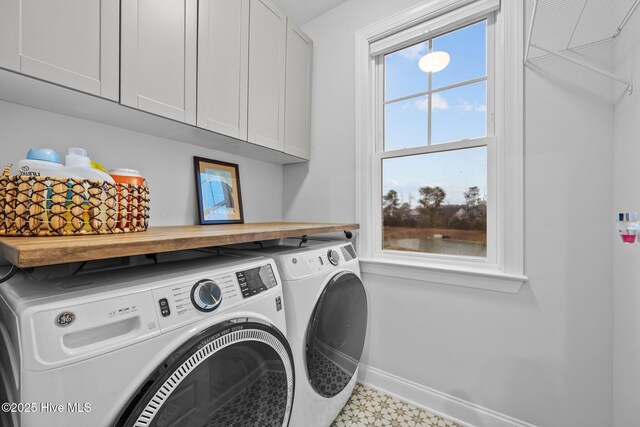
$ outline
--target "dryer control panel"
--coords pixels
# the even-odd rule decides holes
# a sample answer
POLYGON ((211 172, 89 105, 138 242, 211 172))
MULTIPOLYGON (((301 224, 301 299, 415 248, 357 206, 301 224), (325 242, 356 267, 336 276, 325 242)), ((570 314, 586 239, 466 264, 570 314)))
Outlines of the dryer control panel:
POLYGON ((330 247, 314 250, 308 250, 297 253, 282 255, 283 266, 287 277, 291 279, 299 279, 312 275, 332 270, 350 261, 357 259, 355 251, 350 243, 349 244, 330 247))

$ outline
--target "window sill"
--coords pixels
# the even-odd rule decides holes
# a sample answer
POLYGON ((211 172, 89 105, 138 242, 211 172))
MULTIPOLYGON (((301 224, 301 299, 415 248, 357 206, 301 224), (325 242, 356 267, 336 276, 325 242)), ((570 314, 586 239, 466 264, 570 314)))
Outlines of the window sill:
POLYGON ((366 274, 370 274, 416 280, 422 282, 446 284, 515 294, 519 292, 523 285, 528 279, 523 275, 507 274, 499 270, 490 270, 456 267, 438 266, 421 263, 416 263, 401 261, 393 261, 370 258, 360 258, 361 271, 366 274))

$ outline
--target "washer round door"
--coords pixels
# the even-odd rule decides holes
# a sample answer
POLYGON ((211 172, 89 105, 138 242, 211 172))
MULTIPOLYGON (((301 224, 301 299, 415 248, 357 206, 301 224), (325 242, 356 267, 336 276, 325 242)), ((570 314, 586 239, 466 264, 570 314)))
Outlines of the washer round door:
POLYGON ((130 402, 116 425, 130 427, 152 427, 189 426, 221 427, 254 425, 280 427, 288 425, 293 400, 294 386, 294 374, 291 352, 285 337, 273 327, 257 321, 231 321, 208 329, 187 343, 163 362, 149 378, 130 402))
POLYGON ((308 329, 306 347, 307 371, 310 383, 316 392, 325 397, 333 397, 342 391, 350 381, 358 366, 363 349, 366 332, 367 320, 367 300, 364 287, 360 279, 352 272, 342 272, 333 277, 325 287, 314 309, 308 329))
MULTIPOLYGON (((17 403, 16 399, 13 398, 11 388, 14 383, 12 376, 10 376, 7 369, 1 364, 0 365, 0 403, 17 403)), ((0 413, 0 426, 7 427, 16 427, 19 425, 17 412, 14 412, 2 410, 0 413)), ((0 344, 6 344, 6 342, 2 339, 0 334, 0 344)), ((5 367, 9 369, 12 367, 5 367)), ((1 358, 0 362, 2 362, 1 358)))

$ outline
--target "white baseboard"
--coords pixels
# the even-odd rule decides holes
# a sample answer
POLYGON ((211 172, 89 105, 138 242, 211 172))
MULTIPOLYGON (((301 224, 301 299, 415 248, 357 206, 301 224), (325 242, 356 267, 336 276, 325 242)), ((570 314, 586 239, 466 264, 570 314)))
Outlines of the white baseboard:
POLYGON ((509 416, 433 389, 424 386, 370 366, 360 364, 358 379, 360 383, 378 389, 384 393, 435 414, 468 427, 537 427, 534 425, 509 416))

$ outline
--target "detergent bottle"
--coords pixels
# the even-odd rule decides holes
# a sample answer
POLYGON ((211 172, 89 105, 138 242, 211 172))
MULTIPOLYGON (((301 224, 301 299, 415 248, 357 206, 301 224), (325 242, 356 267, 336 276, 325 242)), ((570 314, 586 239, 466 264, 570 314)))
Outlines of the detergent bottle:
POLYGON ((47 148, 33 148, 28 151, 25 159, 20 160, 16 165, 14 171, 14 175, 37 177, 55 177, 59 178, 66 177, 66 172, 58 154, 54 150, 47 148))
POLYGON ((88 156, 86 149, 77 147, 70 147, 66 156, 65 168, 66 176, 73 177, 78 177, 84 179, 104 181, 111 183, 114 183, 114 179, 107 173, 94 168, 91 163, 91 160, 88 156))
MULTIPOLYGON (((83 185, 70 182, 67 194, 67 211, 65 217, 67 221, 66 230, 80 231, 84 230, 88 232, 94 230, 99 231, 105 227, 108 216, 104 207, 105 193, 101 190, 91 188, 87 183, 83 185)), ((93 167, 85 149, 77 147, 70 147, 66 156, 65 172, 67 176, 80 178, 84 180, 102 181, 114 184, 114 180, 110 175, 93 167)))

